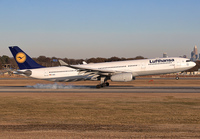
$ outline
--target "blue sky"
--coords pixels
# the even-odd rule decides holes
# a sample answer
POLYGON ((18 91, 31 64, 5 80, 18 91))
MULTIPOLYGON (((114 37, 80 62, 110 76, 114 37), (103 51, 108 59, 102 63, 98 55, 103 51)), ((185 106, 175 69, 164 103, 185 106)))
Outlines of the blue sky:
POLYGON ((82 58, 101 57, 110 57, 114 56, 121 57, 135 57, 140 55, 149 58, 162 57, 163 52, 165 52, 170 56, 178 56, 186 54, 188 58, 195 44, 200 51, 200 0, 0 0, 0 44, 1 48, 0 55, 6 55, 11 56, 8 46, 18 45, 32 57, 37 57, 41 55, 52 57, 82 58))

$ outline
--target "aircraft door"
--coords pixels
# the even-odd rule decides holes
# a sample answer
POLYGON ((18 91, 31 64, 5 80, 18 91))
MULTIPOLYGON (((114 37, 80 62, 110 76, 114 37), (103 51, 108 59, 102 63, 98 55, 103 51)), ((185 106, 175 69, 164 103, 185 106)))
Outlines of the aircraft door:
POLYGON ((146 67, 145 63, 142 63, 141 65, 141 69, 144 70, 146 69, 146 67))
POLYGON ((46 69, 44 72, 44 76, 49 76, 49 73, 46 69))
POLYGON ((177 60, 175 64, 175 68, 177 68, 181 67, 181 63, 180 60, 177 60))

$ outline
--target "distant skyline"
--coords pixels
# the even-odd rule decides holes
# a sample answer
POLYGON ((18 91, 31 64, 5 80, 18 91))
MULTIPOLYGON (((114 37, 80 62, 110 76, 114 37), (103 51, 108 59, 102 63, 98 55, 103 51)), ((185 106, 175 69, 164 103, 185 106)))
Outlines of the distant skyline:
POLYGON ((95 0, 16 0, 0 0, 0 45, 1 47, 0 56, 5 55, 12 56, 7 46, 19 46, 32 57, 37 57, 41 55, 52 57, 69 58, 82 59, 94 57, 103 57, 107 58, 112 56, 129 58, 138 56, 142 56, 149 58, 162 57, 164 51, 169 57, 174 56, 188 55, 186 57, 190 57, 191 50, 196 44, 198 49, 200 46, 200 14, 199 10, 200 4, 200 0, 103 0, 99 1, 95 0))

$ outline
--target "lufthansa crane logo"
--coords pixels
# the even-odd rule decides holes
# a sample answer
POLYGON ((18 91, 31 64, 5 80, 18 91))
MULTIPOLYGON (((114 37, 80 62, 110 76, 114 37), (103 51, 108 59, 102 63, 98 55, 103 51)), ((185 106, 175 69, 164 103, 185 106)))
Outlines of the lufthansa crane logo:
POLYGON ((16 61, 19 63, 24 63, 26 60, 26 55, 22 52, 18 52, 20 53, 17 53, 16 57, 16 61))

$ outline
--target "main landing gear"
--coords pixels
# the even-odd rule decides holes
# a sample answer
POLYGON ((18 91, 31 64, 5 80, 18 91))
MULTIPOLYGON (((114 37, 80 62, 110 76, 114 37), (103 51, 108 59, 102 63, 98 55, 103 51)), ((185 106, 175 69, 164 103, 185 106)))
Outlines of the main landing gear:
POLYGON ((105 81, 107 81, 106 77, 101 77, 101 81, 100 79, 101 83, 96 86, 96 88, 100 88, 104 87, 109 86, 109 83, 105 81))
POLYGON ((109 86, 109 83, 108 82, 104 82, 106 83, 99 84, 95 87, 97 88, 101 88, 104 87, 109 86))

